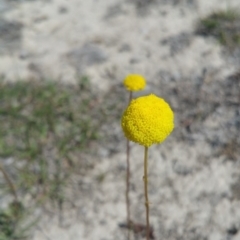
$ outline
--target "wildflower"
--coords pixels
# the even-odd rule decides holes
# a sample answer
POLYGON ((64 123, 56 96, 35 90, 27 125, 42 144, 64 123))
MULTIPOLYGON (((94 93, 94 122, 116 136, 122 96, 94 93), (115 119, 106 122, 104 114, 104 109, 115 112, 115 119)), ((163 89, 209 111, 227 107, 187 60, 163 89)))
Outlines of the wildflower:
POLYGON ((172 131, 174 127, 174 115, 168 103, 164 99, 160 98, 153 94, 148 95, 140 97, 131 101, 131 102, 123 114, 121 121, 122 128, 124 133, 126 137, 130 140, 146 147, 159 143, 163 142, 166 138, 172 131))
MULTIPOLYGON (((130 103, 132 99, 133 91, 138 91, 144 89, 146 82, 143 76, 136 74, 130 74, 124 79, 123 83, 126 88, 129 92, 129 103, 130 103)), ((127 223, 130 223, 131 218, 130 213, 130 200, 129 196, 130 176, 130 160, 129 162, 130 154, 130 143, 129 139, 127 139, 126 158, 127 165, 126 172, 126 195, 125 193, 126 198, 126 202, 127 218, 127 223)), ((130 240, 130 229, 128 229, 127 240, 130 240)))
POLYGON ((123 83, 127 90, 132 91, 137 91, 141 90, 145 88, 146 82, 143 76, 142 76, 138 74, 132 74, 128 75, 124 80, 123 83))

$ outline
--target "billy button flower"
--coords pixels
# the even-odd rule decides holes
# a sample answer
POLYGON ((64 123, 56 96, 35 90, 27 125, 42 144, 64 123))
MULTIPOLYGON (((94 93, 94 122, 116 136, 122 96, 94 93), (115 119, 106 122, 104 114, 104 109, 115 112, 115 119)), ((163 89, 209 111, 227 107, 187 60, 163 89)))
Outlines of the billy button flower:
POLYGON ((125 111, 122 117, 122 128, 125 135, 128 139, 141 145, 148 147, 153 144, 162 143, 166 138, 172 131, 174 127, 174 115, 169 105, 162 99, 153 94, 147 96, 143 96, 131 101, 130 105, 128 107, 125 111))
MULTIPOLYGON (((133 93, 135 91, 139 91, 144 89, 146 85, 146 81, 143 76, 142 76, 138 74, 130 74, 128 75, 127 75, 123 82, 123 83, 125 87, 129 92, 129 103, 131 102, 133 93)), ((127 165, 126 172, 126 191, 125 195, 126 199, 126 204, 127 220, 127 224, 130 225, 131 224, 130 207, 130 199, 129 197, 130 185, 130 142, 127 138, 126 157, 126 161, 127 165)), ((130 229, 128 229, 127 240, 130 240, 130 229)))
POLYGON ((147 178, 148 147, 154 144, 162 143, 168 136, 172 131, 174 127, 174 114, 169 105, 164 99, 160 98, 153 94, 149 94, 151 95, 139 97, 131 101, 131 102, 123 114, 121 121, 122 128, 126 138, 141 145, 145 146, 144 161, 144 189, 145 195, 146 217, 146 224, 147 228, 146 235, 146 239, 149 240, 150 235, 149 216, 148 186, 147 184, 148 180, 147 178))
POLYGON ((139 91, 144 89, 146 85, 146 81, 145 81, 144 77, 138 74, 130 74, 124 79, 123 83, 127 90, 130 91, 139 91))

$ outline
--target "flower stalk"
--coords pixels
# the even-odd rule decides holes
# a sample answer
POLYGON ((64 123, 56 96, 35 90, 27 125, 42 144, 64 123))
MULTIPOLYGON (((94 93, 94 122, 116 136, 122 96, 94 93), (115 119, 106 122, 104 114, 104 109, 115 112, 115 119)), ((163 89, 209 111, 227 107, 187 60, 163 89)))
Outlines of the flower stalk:
MULTIPOLYGON (((127 138, 126 158, 127 167, 126 170, 126 197, 125 195, 126 201, 126 205, 127 219, 127 223, 130 227, 131 218, 130 207, 130 200, 129 196, 130 186, 130 160, 129 162, 130 156, 130 142, 127 138)), ((130 91, 129 96, 129 103, 131 102, 132 98, 132 91, 130 91)), ((130 240, 130 230, 128 227, 127 240, 130 240)))
POLYGON ((149 207, 148 190, 148 147, 145 147, 144 156, 144 178, 143 176, 144 184, 144 191, 145 199, 146 215, 146 240, 149 240, 150 233, 149 216, 149 207))

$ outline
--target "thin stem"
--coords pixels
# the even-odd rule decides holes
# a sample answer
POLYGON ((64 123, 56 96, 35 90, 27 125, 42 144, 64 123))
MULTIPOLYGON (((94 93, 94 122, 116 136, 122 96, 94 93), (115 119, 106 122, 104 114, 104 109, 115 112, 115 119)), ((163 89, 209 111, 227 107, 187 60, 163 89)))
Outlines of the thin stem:
MULTIPOLYGON (((126 191, 125 195, 126 199, 126 203, 127 221, 128 229, 127 240, 130 240, 130 223, 131 219, 130 212, 130 200, 129 196, 130 186, 130 160, 129 162, 130 156, 130 142, 127 138, 126 158, 127 165, 126 174, 126 191)), ((129 98, 129 103, 131 102, 132 98, 132 91, 130 91, 129 98)))
POLYGON ((149 220, 149 208, 148 191, 148 174, 147 176, 148 168, 148 147, 145 147, 144 158, 144 179, 143 177, 144 183, 145 200, 146 214, 146 240, 149 240, 150 231, 149 220))
POLYGON ((129 98, 129 104, 131 102, 132 98, 132 91, 130 91, 129 98))
POLYGON ((127 217, 127 221, 128 227, 129 225, 127 239, 129 240, 130 238, 130 204, 129 193, 130 177, 130 163, 129 159, 130 151, 130 142, 131 141, 127 140, 127 161, 126 178, 126 205, 127 217))
POLYGON ((9 186, 11 190, 13 196, 15 200, 15 202, 18 202, 18 198, 15 187, 13 183, 5 170, 2 164, 0 162, 0 170, 2 173, 5 180, 9 186))

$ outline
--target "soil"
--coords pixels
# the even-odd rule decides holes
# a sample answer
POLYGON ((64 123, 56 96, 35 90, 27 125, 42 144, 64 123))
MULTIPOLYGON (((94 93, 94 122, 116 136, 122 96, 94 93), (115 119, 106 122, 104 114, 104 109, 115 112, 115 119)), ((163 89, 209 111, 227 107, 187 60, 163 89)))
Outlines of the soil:
MULTIPOLYGON (((131 1, 119 0, 108 0, 104 1, 92 0, 85 1, 75 0, 28 1, 0 0, 0 76, 6 81, 51 79, 68 83, 75 83, 77 78, 84 75, 88 75, 92 85, 105 100, 101 103, 108 104, 114 110, 109 112, 101 133, 106 136, 94 146, 94 150, 85 156, 85 160, 95 164, 86 176, 73 176, 71 186, 66 190, 69 201, 63 205, 63 211, 41 212, 39 222, 33 232, 32 240, 77 240, 81 239, 96 240, 126 240, 125 172, 126 168, 125 140, 119 123, 122 111, 126 105, 127 94, 122 85, 122 81, 128 73, 139 73, 147 79, 147 88, 143 91, 135 94, 134 97, 152 92, 164 98, 172 107, 175 113, 175 130, 163 144, 151 147, 149 151, 149 181, 150 219, 155 240, 240 240, 240 67, 240 51, 231 52, 219 44, 216 39, 196 34, 196 27, 200 19, 213 12, 230 8, 240 9, 240 0, 135 0, 131 1)), ((138 226, 145 224, 145 211, 143 189, 143 147, 131 143, 131 219, 138 226)), ((132 239, 144 239, 141 231, 131 231, 132 239)))

